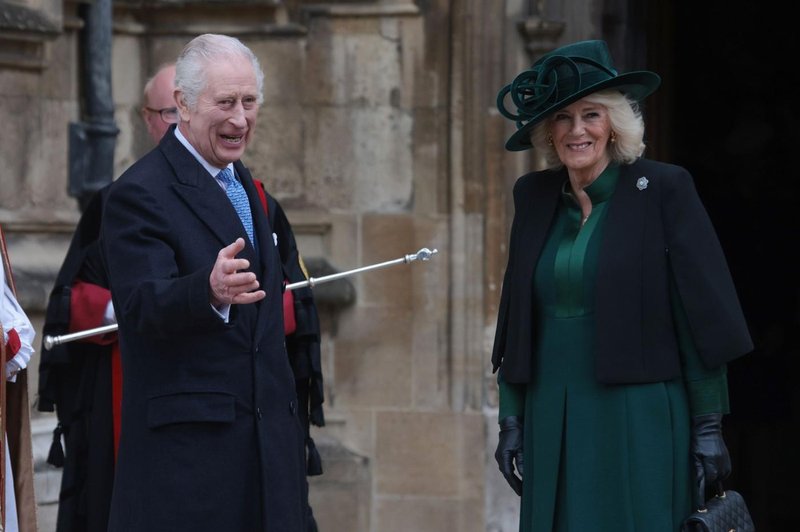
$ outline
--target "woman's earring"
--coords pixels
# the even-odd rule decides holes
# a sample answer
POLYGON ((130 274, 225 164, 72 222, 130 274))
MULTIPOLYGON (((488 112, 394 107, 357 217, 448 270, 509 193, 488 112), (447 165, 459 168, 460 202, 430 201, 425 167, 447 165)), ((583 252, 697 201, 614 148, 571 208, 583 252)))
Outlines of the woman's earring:
POLYGON ((548 146, 552 147, 554 145, 553 140, 552 134, 548 133, 546 139, 548 146))
POLYGON ((615 131, 612 130, 610 134, 610 141, 611 143, 615 143, 616 141, 616 135, 615 131))

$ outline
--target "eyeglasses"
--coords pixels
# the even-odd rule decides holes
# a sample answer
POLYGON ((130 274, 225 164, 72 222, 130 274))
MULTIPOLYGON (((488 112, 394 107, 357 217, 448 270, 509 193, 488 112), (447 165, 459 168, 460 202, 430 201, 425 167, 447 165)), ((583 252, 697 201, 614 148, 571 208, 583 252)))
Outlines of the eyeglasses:
POLYGON ((163 121, 168 124, 178 123, 179 119, 178 111, 176 107, 169 107, 160 109, 156 109, 145 106, 144 109, 150 112, 158 113, 163 121))

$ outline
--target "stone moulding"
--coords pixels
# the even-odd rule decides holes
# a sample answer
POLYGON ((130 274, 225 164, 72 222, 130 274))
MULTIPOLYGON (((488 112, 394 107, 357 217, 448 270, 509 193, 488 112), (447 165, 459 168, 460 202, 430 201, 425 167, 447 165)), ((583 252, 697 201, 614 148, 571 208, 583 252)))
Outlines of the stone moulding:
POLYGON ((114 4, 114 18, 113 25, 115 34, 166 36, 192 36, 204 33, 220 33, 239 37, 246 36, 267 36, 288 37, 303 36, 308 32, 306 27, 291 20, 288 16, 282 0, 255 0, 195 1, 179 0, 171 1, 163 0, 141 1, 116 0, 114 4))
POLYGON ((355 3, 328 4, 320 3, 318 4, 309 4, 302 7, 303 12, 308 16, 347 17, 375 17, 398 16, 417 16, 421 14, 420 9, 414 4, 377 4, 355 3))
POLYGON ((45 44, 59 35, 61 28, 41 12, 27 7, 0 1, 0 66, 14 68, 40 70, 44 68, 47 62, 45 44))

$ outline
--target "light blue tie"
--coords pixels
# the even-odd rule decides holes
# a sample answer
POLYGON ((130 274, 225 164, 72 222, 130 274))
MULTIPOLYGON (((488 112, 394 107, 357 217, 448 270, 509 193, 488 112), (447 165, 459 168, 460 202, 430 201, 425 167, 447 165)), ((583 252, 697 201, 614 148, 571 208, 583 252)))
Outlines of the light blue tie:
POLYGON ((226 192, 240 219, 245 229, 250 240, 251 244, 255 245, 252 217, 248 197, 241 183, 235 178, 231 169, 227 167, 218 173, 217 178, 223 181, 226 186, 226 192))

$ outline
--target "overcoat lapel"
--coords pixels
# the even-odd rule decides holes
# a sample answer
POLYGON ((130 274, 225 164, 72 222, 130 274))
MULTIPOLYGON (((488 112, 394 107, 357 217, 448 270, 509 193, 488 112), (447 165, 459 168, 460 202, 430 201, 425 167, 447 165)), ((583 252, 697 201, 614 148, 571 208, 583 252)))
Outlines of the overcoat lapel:
MULTIPOLYGON (((171 132, 167 133, 159 146, 172 167, 175 174, 174 190, 187 206, 209 229, 219 241, 221 247, 227 246, 246 233, 235 209, 225 193, 212 177, 171 132)), ((262 289, 266 290, 267 298, 280 297, 280 267, 268 219, 261 204, 250 173, 242 163, 238 161, 233 164, 249 199, 254 229, 254 236, 257 242, 258 254, 247 237, 245 248, 238 256, 250 261, 252 271, 257 274, 262 289), (270 276, 278 276, 275 280, 270 276)), ((266 313, 269 305, 259 305, 257 309, 259 322, 267 318, 266 313)), ((259 342, 267 327, 256 327, 255 343, 259 342)))
MULTIPOLYGON (((159 146, 174 170, 176 181, 173 185, 175 192, 218 239, 221 247, 226 247, 245 234, 243 226, 234 207, 223 190, 203 167, 185 148, 170 131, 166 135, 159 146)), ((239 256, 247 259, 253 264, 256 260, 255 251, 245 236, 246 246, 239 256)))

